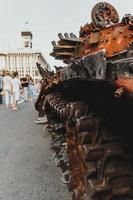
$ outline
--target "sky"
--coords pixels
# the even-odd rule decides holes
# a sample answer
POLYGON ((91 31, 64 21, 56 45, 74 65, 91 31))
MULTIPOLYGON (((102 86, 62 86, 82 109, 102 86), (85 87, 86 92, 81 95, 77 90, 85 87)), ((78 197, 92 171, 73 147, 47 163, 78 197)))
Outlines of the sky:
MULTIPOLYGON (((41 51, 45 58, 48 63, 52 66, 57 65, 57 66, 64 65, 62 61, 55 60, 54 58, 49 55, 53 48, 51 42, 52 40, 58 41, 58 33, 60 32, 64 34, 65 32, 70 33, 72 32, 78 36, 80 27, 87 23, 91 23, 91 11, 95 4, 102 1, 96 0, 0 0, 0 49, 12 49, 21 48, 22 44, 21 31, 28 30, 32 32, 33 36, 33 49, 41 51), (25 24, 26 21, 29 24, 25 24)), ((111 3, 117 10, 121 19, 124 14, 129 14, 129 13, 133 15, 133 4, 132 0, 108 0, 105 2, 111 3)))

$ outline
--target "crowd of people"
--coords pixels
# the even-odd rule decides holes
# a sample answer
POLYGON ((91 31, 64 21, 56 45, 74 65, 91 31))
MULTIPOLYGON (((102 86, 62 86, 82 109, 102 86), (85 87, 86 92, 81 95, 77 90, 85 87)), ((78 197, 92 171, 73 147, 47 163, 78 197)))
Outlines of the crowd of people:
POLYGON ((30 75, 26 74, 24 78, 19 79, 19 75, 18 72, 14 72, 11 75, 9 71, 5 71, 5 72, 2 78, 1 76, 0 82, 1 90, 1 95, 4 96, 4 101, 6 108, 11 108, 15 111, 18 110, 18 104, 21 98, 24 102, 32 101, 35 97, 36 99, 40 91, 40 81, 36 79, 34 84, 32 77, 30 75))

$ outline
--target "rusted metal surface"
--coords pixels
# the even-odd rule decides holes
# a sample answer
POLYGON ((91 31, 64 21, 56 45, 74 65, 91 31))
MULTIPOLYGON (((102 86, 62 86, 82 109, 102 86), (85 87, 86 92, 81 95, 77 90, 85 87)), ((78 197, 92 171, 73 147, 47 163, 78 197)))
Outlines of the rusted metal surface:
POLYGON ((132 46, 133 38, 132 34, 133 32, 132 28, 131 30, 130 28, 130 23, 132 23, 132 19, 129 18, 129 22, 127 22, 127 24, 122 23, 112 26, 108 28, 103 28, 93 33, 93 32, 89 34, 88 35, 84 40, 84 46, 83 44, 84 51, 81 56, 85 55, 98 51, 102 49, 106 49, 107 58, 108 57, 110 57, 123 51, 131 47, 129 46, 132 46), (92 39, 97 33, 97 41, 93 41, 92 39))
POLYGON ((133 77, 129 78, 131 77, 125 77, 123 78, 118 78, 120 79, 116 80, 116 84, 120 89, 122 87, 126 90, 131 93, 133 93, 133 77))
POLYGON ((133 109, 132 105, 133 97, 133 17, 130 15, 125 15, 120 23, 118 14, 114 7, 107 3, 103 2, 97 4, 92 11, 92 22, 81 27, 78 38, 72 33, 58 34, 59 40, 57 43, 53 41, 53 50, 51 54, 56 59, 60 59, 69 65, 65 67, 56 67, 54 73, 43 70, 37 62, 37 66, 42 76, 43 82, 41 91, 35 106, 38 111, 40 116, 47 115, 48 120, 47 125, 47 130, 51 135, 51 149, 55 151, 55 164, 60 167, 62 172, 62 182, 69 185, 69 190, 72 195, 72 200, 133 200, 133 160, 131 155, 133 155, 132 144, 132 136, 131 132, 132 128, 133 109))

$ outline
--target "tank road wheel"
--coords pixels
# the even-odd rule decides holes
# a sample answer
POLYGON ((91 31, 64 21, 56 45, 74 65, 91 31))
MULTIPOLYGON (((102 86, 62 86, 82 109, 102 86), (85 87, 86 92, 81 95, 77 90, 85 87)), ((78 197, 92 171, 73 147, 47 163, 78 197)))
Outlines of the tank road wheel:
POLYGON ((92 11, 91 15, 93 24, 97 27, 101 27, 112 24, 118 23, 119 19, 119 16, 116 10, 113 6, 108 3, 104 2, 102 2, 97 4, 96 4, 92 11))

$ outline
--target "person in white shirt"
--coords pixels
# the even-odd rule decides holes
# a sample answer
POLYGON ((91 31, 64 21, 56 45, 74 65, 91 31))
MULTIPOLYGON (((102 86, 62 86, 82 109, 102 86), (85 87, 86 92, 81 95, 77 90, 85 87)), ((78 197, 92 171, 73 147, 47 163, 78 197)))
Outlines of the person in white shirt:
POLYGON ((18 77, 18 72, 14 72, 13 75, 14 76, 13 81, 13 94, 14 98, 13 109, 14 111, 18 110, 18 109, 17 105, 20 97, 20 93, 21 83, 18 77))
POLYGON ((9 71, 7 71, 6 70, 5 75, 3 78, 3 90, 5 94, 5 104, 7 108, 11 107, 13 103, 13 84, 12 77, 10 75, 9 71))

